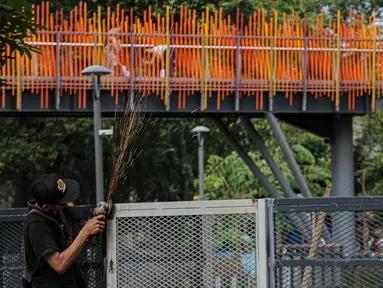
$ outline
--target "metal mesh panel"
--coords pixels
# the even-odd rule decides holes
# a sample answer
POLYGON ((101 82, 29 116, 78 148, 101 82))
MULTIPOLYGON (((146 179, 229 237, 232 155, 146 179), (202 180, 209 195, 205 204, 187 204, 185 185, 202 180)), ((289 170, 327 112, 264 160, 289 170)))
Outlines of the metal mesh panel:
POLYGON ((330 212, 312 212, 274 213, 275 236, 275 270, 277 287, 319 287, 339 288, 348 287, 362 288, 382 287, 383 279, 383 269, 381 260, 383 259, 383 215, 381 211, 376 212, 370 211, 334 211, 330 212))
MULTIPOLYGON (((100 234, 91 241, 87 243, 80 253, 77 260, 81 270, 84 279, 86 283, 88 288, 101 288, 105 287, 106 278, 103 263, 103 253, 102 244, 103 240, 100 234)), ((74 237, 78 234, 81 228, 81 221, 73 220, 68 223, 69 228, 72 233, 74 237)))
POLYGON ((116 251, 117 287, 234 287, 256 287, 256 229, 255 214, 226 214, 224 215, 194 215, 143 217, 132 217, 116 218, 116 251))
MULTIPOLYGON (((17 209, 1 209, 0 216, 0 288, 10 288, 21 287, 24 264, 23 229, 23 220, 27 210, 17 209), (16 211, 17 215, 14 214, 16 211)), ((98 237, 97 241, 88 243, 82 250, 78 258, 78 262, 88 288, 98 288, 105 287, 105 272, 103 266, 103 255, 102 250, 103 244, 102 237, 98 237)), ((80 222, 80 217, 73 219, 67 218, 68 222, 68 228, 72 233, 73 239, 76 237, 81 227, 80 222)), ((88 213, 90 207, 76 207, 71 209, 78 212, 84 211, 84 215, 88 213)))
POLYGON ((1 258, 0 267, 0 288, 11 288, 20 287, 23 271, 23 240, 22 233, 23 221, 16 221, 14 222, 0 222, 0 254, 1 258))

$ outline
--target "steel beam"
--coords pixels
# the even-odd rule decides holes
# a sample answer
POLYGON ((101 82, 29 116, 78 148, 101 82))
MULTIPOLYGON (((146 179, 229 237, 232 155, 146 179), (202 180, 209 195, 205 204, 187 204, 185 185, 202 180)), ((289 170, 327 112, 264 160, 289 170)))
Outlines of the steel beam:
POLYGON ((273 131, 274 135, 279 143, 282 151, 287 162, 290 167, 300 189, 302 193, 305 197, 313 197, 306 183, 298 165, 292 152, 275 117, 272 113, 266 113, 266 117, 269 124, 273 131))
MULTIPOLYGON (((248 132, 250 137, 254 142, 271 169, 273 171, 274 175, 285 193, 286 197, 291 198, 297 198, 297 196, 294 192, 285 178, 277 165, 274 161, 261 136, 255 129, 248 118, 242 117, 240 118, 248 132)), ((312 232, 311 229, 311 224, 309 214, 305 213, 301 213, 290 218, 295 225, 297 229, 299 229, 305 239, 311 239, 312 232)), ((329 241, 329 233, 325 227, 324 235, 325 239, 329 241)))
POLYGON ((332 195, 338 197, 350 197, 354 196, 354 164, 353 141, 353 137, 352 116, 345 116, 338 116, 334 117, 333 125, 333 136, 331 140, 331 158, 332 180, 332 195))
POLYGON ((216 118, 212 118, 212 120, 219 130, 222 132, 229 143, 237 153, 248 166, 261 183, 268 191, 274 198, 281 198, 280 194, 254 162, 247 154, 222 122, 221 120, 216 118))
MULTIPOLYGON (((331 159, 332 181, 332 196, 337 197, 351 197, 355 195, 354 178, 354 165, 352 116, 342 116, 344 115, 334 117, 333 126, 333 136, 331 140, 331 159)), ((334 231, 333 238, 334 242, 343 245, 345 254, 352 254, 356 250, 355 227, 353 212, 335 212, 332 214, 333 218, 334 231)))
MULTIPOLYGON (((306 197, 313 197, 304 179, 299 167, 291 150, 276 119, 273 114, 267 112, 266 117, 280 146, 286 160, 293 174, 302 193, 306 197)), ((312 232, 311 229, 310 215, 307 213, 302 213, 297 217, 300 219, 294 219, 294 223, 298 222, 296 226, 300 231, 303 237, 308 240, 311 241, 312 232)), ((324 226, 323 232, 323 236, 327 242, 330 238, 330 235, 324 226)), ((292 215, 292 220, 294 217, 292 215)))
POLYGON ((251 139, 259 150, 261 154, 268 164, 272 171, 279 184, 287 197, 292 198, 297 197, 297 196, 292 189, 281 171, 278 166, 273 159, 273 158, 265 144, 263 140, 261 135, 258 133, 249 119, 243 116, 240 117, 240 118, 251 139))

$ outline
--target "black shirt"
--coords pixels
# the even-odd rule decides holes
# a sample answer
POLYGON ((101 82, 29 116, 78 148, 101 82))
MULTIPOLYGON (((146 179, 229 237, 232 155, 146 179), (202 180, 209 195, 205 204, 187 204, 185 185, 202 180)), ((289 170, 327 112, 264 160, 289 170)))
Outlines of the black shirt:
MULTIPOLYGON (((80 272, 76 263, 74 263, 61 275, 56 272, 44 259, 45 256, 56 251, 61 252, 67 249, 67 236, 65 226, 59 215, 47 214, 39 210, 41 213, 30 212, 26 217, 24 223, 24 240, 26 259, 28 270, 31 276, 32 286, 34 288, 85 288, 85 285, 81 277, 80 272)), ((37 207, 29 206, 29 209, 38 209, 37 207)))

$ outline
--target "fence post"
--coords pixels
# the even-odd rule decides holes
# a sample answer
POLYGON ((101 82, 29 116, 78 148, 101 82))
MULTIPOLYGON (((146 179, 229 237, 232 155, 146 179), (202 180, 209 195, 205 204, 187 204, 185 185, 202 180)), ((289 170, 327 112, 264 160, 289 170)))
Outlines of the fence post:
POLYGON ((267 199, 266 201, 267 209, 266 216, 267 214, 268 223, 267 221, 268 227, 267 231, 268 235, 268 265, 267 267, 269 271, 269 287, 273 288, 276 287, 275 270, 275 234, 274 207, 274 199, 267 199))
POLYGON ((105 263, 107 279, 107 288, 116 288, 117 286, 116 263, 116 243, 117 239, 116 226, 117 218, 115 217, 110 220, 107 220, 107 234, 106 232, 107 242, 106 241, 107 248, 106 263, 105 263))
POLYGON ((269 255, 267 247, 268 247, 269 234, 268 231, 268 221, 273 221, 269 218, 267 206, 267 199, 258 199, 258 206, 256 218, 256 231, 257 263, 257 287, 272 287, 269 284, 269 255))

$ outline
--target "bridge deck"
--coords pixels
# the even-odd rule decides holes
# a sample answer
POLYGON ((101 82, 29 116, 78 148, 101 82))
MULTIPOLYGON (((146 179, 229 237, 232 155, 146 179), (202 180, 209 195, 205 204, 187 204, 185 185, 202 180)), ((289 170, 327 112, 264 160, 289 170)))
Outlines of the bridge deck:
POLYGON ((127 18, 118 5, 115 14, 106 13, 106 17, 102 16, 101 6, 88 20, 84 15, 90 15, 85 4, 80 4, 77 10, 85 13, 73 13, 70 19, 65 19, 62 9, 50 13, 48 4, 44 7, 38 5, 37 9, 44 12, 36 19, 39 25, 42 20, 47 29, 25 40, 30 44, 40 49, 41 54, 32 54, 31 58, 7 50, 5 56, 11 57, 1 69, 1 78, 9 83, 1 90, 0 116, 12 113, 87 113, 91 112, 90 79, 81 76, 81 70, 90 65, 104 65, 113 71, 112 75, 102 79, 102 108, 104 112, 124 111, 124 101, 130 95, 150 98, 146 112, 186 115, 192 112, 197 114, 216 113, 250 113, 257 115, 269 111, 277 113, 341 113, 362 114, 377 110, 383 90, 383 39, 373 22, 368 25, 361 21, 342 22, 340 18, 326 26, 320 14, 312 25, 298 15, 283 17, 283 21, 266 17, 265 11, 259 11, 245 21, 239 12, 234 23, 228 18, 222 18, 222 11, 210 16, 208 10, 203 14, 201 21, 197 21, 196 12, 182 7, 179 22, 168 12, 165 17, 152 18, 151 8, 144 12, 144 19, 136 18, 132 9, 127 18), (121 19, 114 19, 115 15, 121 15, 121 19))

